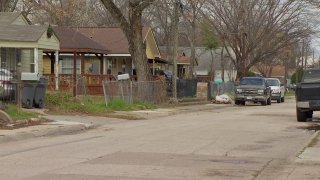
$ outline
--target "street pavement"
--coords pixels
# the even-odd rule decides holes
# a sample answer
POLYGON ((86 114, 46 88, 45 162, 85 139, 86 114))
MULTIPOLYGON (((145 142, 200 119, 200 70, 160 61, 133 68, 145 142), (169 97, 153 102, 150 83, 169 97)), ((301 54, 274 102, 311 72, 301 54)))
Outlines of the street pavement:
MULTIPOLYGON (((35 138, 8 140, 0 144, 0 179, 21 179, 25 180, 44 179, 93 179, 156 180, 163 179, 168 180, 179 179, 255 179, 259 180, 280 179, 320 179, 320 173, 319 150, 318 135, 313 131, 304 130, 303 128, 317 123, 318 113, 315 114, 314 122, 298 123, 295 119, 294 99, 288 99, 286 103, 280 104, 275 103, 271 106, 264 107, 252 104, 247 106, 217 105, 203 105, 148 111, 129 112, 140 117, 144 120, 125 120, 102 117, 74 116, 45 116, 49 119, 59 122, 48 126, 57 127, 69 127, 80 124, 83 129, 79 132, 75 131, 64 132, 60 136, 58 132, 47 135, 41 133, 35 138)), ((32 127, 44 132, 47 125, 32 127)), ((30 132, 29 127, 21 131, 30 132)))
MULTIPOLYGON (((30 126, 22 128, 10 130, 0 130, 0 144, 6 142, 15 141, 38 137, 44 136, 61 135, 76 133, 85 131, 105 124, 114 122, 118 123, 122 121, 127 121, 124 119, 120 119, 105 117, 100 117, 69 115, 49 115, 42 112, 44 111, 37 111, 37 113, 41 113, 43 117, 49 120, 51 122, 43 123, 40 125, 34 126, 30 126)), ((202 105, 194 105, 171 108, 162 108, 151 110, 144 110, 124 112, 114 112, 113 116, 131 119, 132 118, 136 120, 142 120, 158 118, 163 117, 170 116, 182 113, 200 112, 205 110, 226 108, 233 106, 230 104, 206 104, 202 105)))

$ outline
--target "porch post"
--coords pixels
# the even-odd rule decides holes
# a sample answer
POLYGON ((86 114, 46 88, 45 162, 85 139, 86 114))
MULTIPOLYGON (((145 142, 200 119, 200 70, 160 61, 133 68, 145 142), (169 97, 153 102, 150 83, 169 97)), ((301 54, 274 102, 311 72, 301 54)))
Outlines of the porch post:
POLYGON ((103 73, 104 67, 104 54, 101 54, 100 58, 101 56, 100 61, 100 75, 105 74, 103 73))
POLYGON ((38 48, 34 48, 34 73, 38 74, 39 72, 38 65, 39 59, 38 48))
POLYGON ((73 55, 74 57, 73 61, 74 59, 73 66, 73 97, 77 96, 76 95, 76 89, 77 81, 76 83, 77 78, 76 80, 77 72, 77 54, 75 50, 73 55))
POLYGON ((155 74, 155 62, 154 58, 152 63, 153 73, 153 77, 155 74))
POLYGON ((55 90, 59 90, 59 73, 58 69, 59 65, 59 51, 56 51, 55 54, 55 69, 54 67, 55 73, 55 90))

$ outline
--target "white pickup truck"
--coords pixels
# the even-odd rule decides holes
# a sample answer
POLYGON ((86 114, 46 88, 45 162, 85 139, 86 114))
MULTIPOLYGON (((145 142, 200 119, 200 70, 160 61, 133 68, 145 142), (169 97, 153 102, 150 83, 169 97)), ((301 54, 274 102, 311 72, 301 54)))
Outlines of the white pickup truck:
POLYGON ((285 100, 285 87, 282 85, 281 84, 279 79, 275 78, 266 78, 267 85, 271 87, 271 98, 272 100, 276 100, 278 104, 279 103, 284 102, 285 100))

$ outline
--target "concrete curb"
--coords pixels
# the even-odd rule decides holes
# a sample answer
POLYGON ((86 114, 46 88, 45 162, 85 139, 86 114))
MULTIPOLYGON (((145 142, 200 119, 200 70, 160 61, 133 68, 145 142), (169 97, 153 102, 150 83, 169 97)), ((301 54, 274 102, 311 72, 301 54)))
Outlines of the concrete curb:
POLYGON ((316 131, 316 132, 312 134, 312 135, 309 139, 303 146, 301 150, 297 153, 296 154, 296 161, 299 162, 306 161, 310 161, 308 160, 304 160, 303 154, 306 150, 307 149, 312 147, 309 147, 310 145, 315 139, 316 138, 320 135, 320 131, 316 131))
POLYGON ((17 129, 11 130, 0 130, 0 144, 3 143, 14 141, 24 140, 33 138, 38 137, 50 136, 59 135, 69 134, 87 130, 93 128, 94 126, 90 124, 78 123, 63 121, 56 121, 54 122, 44 123, 44 124, 17 129))

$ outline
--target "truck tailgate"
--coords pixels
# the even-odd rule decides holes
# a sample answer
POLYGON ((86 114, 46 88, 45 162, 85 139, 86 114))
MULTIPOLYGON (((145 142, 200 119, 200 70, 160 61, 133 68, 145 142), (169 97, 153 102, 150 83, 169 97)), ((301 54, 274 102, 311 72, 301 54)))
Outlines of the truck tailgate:
POLYGON ((298 87, 296 90, 299 91, 301 99, 297 99, 300 101, 315 100, 320 100, 320 83, 303 83, 303 86, 298 87))

